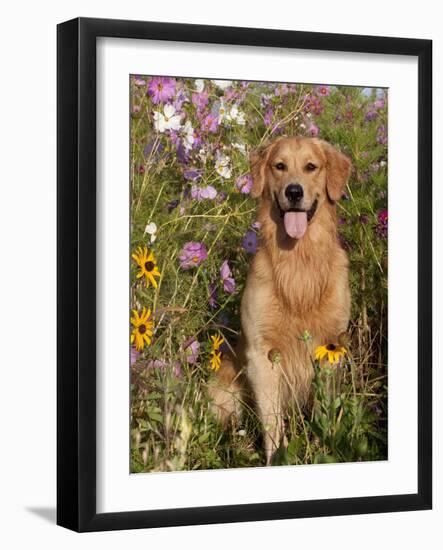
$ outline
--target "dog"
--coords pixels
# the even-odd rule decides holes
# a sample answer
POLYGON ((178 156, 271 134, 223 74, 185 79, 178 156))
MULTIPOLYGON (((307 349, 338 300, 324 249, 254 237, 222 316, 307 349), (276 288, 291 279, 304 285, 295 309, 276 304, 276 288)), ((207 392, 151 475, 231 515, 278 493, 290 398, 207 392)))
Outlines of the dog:
POLYGON ((300 338, 307 330, 312 338, 313 347, 336 341, 339 334, 347 330, 351 304, 348 276, 348 258, 338 240, 337 233, 336 203, 340 198, 349 177, 351 164, 348 158, 327 142, 316 138, 294 137, 282 137, 250 154, 250 165, 253 183, 251 190, 252 197, 260 199, 258 219, 261 225, 259 247, 251 263, 241 304, 241 334, 234 355, 225 357, 210 387, 213 409, 224 424, 233 413, 241 414, 241 402, 251 400, 262 424, 264 448, 267 465, 271 464, 274 453, 281 444, 286 445, 283 417, 292 401, 301 411, 308 401, 313 373, 312 360, 306 343, 300 338), (277 363, 271 355, 279 356, 277 363))

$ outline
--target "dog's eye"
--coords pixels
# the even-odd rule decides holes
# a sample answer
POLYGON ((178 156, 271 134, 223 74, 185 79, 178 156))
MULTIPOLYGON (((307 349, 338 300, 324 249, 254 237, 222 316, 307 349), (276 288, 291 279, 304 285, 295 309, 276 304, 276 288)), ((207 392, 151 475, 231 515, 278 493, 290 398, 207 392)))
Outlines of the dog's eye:
POLYGON ((286 167, 284 163, 280 162, 279 162, 275 164, 275 167, 276 169, 281 171, 285 169, 286 167))
POLYGON ((317 166, 310 162, 306 165, 306 168, 305 166, 306 171, 310 172, 314 171, 317 167, 317 166))

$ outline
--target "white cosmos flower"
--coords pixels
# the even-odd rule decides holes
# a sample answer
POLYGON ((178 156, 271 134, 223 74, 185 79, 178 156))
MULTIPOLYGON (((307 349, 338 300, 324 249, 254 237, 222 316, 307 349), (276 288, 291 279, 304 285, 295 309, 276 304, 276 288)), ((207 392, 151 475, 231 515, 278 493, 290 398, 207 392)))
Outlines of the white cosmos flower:
POLYGON ((245 116, 243 112, 239 110, 237 105, 233 105, 226 118, 230 121, 233 121, 240 125, 245 125, 245 116))
POLYGON ((198 156, 203 165, 204 164, 206 163, 208 154, 205 148, 201 148, 198 152, 198 156))
POLYGON ((144 232, 144 234, 146 234, 150 235, 150 242, 152 243, 156 240, 157 236, 157 225, 153 222, 149 222, 146 226, 144 232))
POLYGON ((225 104, 223 99, 221 98, 220 98, 218 110, 218 123, 221 125, 224 120, 228 120, 228 111, 225 104))
POLYGON ((223 154, 219 154, 217 157, 215 164, 215 168, 217 173, 221 176, 226 179, 229 179, 231 176, 231 170, 230 161, 229 157, 223 154))
POLYGON ((154 113, 154 127, 158 132, 162 133, 168 130, 176 130, 180 129, 181 125, 180 120, 180 115, 174 114, 176 113, 174 105, 166 104, 164 107, 163 113, 156 111, 154 113))
POLYGON ((238 142, 233 142, 232 145, 232 147, 238 150, 243 154, 246 154, 246 147, 244 143, 238 142))
POLYGON ((230 80, 212 80, 213 83, 221 89, 223 90, 231 86, 232 85, 232 81, 230 80))
POLYGON ((186 150, 189 151, 192 147, 194 143, 195 139, 194 134, 194 129, 192 126, 191 122, 188 120, 183 127, 183 133, 184 131, 183 139, 183 143, 186 150))
POLYGON ((195 82, 196 90, 199 94, 200 93, 203 91, 204 87, 204 80, 202 79, 196 79, 195 82))

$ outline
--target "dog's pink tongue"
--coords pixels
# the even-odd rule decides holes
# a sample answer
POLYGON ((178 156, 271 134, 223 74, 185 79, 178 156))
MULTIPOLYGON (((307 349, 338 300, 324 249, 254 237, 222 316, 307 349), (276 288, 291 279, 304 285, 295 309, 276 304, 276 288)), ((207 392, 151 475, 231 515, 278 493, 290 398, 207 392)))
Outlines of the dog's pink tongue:
POLYGON ((291 238, 300 239, 304 236, 307 228, 307 212, 293 212, 291 211, 284 214, 284 224, 286 232, 291 238))

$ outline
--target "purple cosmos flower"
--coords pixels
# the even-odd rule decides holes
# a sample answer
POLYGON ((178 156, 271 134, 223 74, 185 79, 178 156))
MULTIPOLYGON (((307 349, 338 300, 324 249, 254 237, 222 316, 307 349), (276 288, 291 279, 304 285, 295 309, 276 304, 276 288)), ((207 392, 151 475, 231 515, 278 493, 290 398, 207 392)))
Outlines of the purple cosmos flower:
POLYGON ((204 243, 196 242, 187 242, 184 246, 179 255, 180 265, 181 269, 188 269, 199 266, 207 257, 207 251, 206 247, 204 243))
MULTIPOLYGON (((147 156, 151 154, 153 150, 155 142, 156 141, 151 141, 145 146, 144 151, 144 155, 147 156)), ((157 145, 154 154, 157 155, 163 152, 164 148, 164 147, 161 143, 157 143, 157 145)))
POLYGON ((149 83, 148 88, 148 93, 151 97, 154 104, 163 103, 170 101, 174 96, 176 92, 176 83, 175 79, 170 78, 166 77, 153 77, 149 83))
POLYGON ((338 237, 339 242, 341 246, 345 251, 349 252, 352 248, 350 244, 347 240, 343 235, 339 234, 338 237))
POLYGON ((321 96, 325 97, 330 95, 330 86, 324 85, 320 85, 316 87, 316 93, 321 96))
POLYGON ((133 346, 131 346, 130 353, 130 362, 131 366, 135 364, 140 354, 140 352, 136 350, 133 346))
POLYGON ((378 217, 378 223, 376 227, 376 232, 380 238, 387 238, 388 232, 388 212, 387 210, 383 210, 378 213, 377 219, 378 217))
POLYGON ((187 150, 183 142, 183 140, 179 139, 176 146, 177 152, 177 157, 178 161, 182 164, 187 164, 189 160, 189 155, 187 150))
POLYGON ((243 241, 243 247, 247 253, 251 254, 255 254, 257 250, 258 246, 258 240, 257 235, 254 231, 250 230, 248 230, 244 236, 243 241))
POLYGON ((181 111, 184 103, 188 101, 188 98, 184 90, 180 89, 182 90, 179 90, 173 102, 173 106, 174 106, 176 111, 181 111))
POLYGON ((262 93, 260 97, 260 103, 262 107, 267 107, 270 103, 270 97, 272 96, 267 95, 262 93))
POLYGON ((195 364, 197 360, 199 352, 200 347, 200 343, 196 339, 192 338, 191 340, 186 342, 183 346, 184 352, 185 352, 186 360, 188 364, 195 364))
POLYGON ((202 144, 203 142, 201 133, 197 130, 194 130, 194 141, 192 145, 192 146, 194 149, 199 148, 202 144))
POLYGON ((253 182, 251 174, 246 174, 238 177, 235 184, 237 189, 243 194, 248 194, 250 191, 252 187, 253 182))
POLYGON ((386 145, 388 141, 387 131, 386 126, 382 125, 378 128, 377 132, 377 136, 376 139, 378 143, 382 145, 386 145))
POLYGON ((218 117, 211 114, 209 114, 202 120, 201 127, 202 132, 215 133, 216 133, 219 125, 218 118, 218 117))
POLYGON ((361 214, 359 218, 360 223, 365 224, 365 225, 369 223, 369 216, 366 214, 361 214))
POLYGON ((376 99, 378 100, 374 101, 373 106, 376 109, 380 109, 384 108, 385 104, 385 100, 383 99, 376 99))
POLYGON ((319 135, 319 128, 315 123, 311 123, 308 129, 309 136, 316 137, 319 135))
POLYGON ((274 115, 273 109, 269 107, 266 111, 263 119, 266 126, 270 126, 272 122, 274 115))
POLYGON ((366 113, 365 117, 365 121, 372 121, 376 119, 378 115, 376 111, 374 110, 370 110, 366 113))
POLYGON ((252 228, 258 231, 261 227, 261 225, 262 225, 260 221, 256 221, 251 224, 251 226, 252 228))
POLYGON ((170 201, 169 201, 166 206, 168 213, 172 212, 178 205, 180 201, 178 200, 180 199, 174 199, 170 201))
MULTIPOLYGON (((228 327, 230 322, 227 312, 223 311, 219 314, 218 319, 218 323, 224 327, 228 327)), ((229 346, 226 345, 226 342, 223 342, 220 348, 222 351, 227 352, 229 351, 229 346)))
POLYGON ((209 96, 208 92, 204 91, 203 91, 199 93, 193 93, 192 96, 192 102, 196 107, 198 111, 203 111, 207 105, 209 100, 209 96))
POLYGON ((208 302, 210 306, 212 309, 216 309, 218 304, 217 303, 217 286, 215 282, 216 281, 211 281, 208 285, 209 295, 208 302))
POLYGON ((186 169, 188 170, 184 170, 183 175, 186 180, 195 181, 199 179, 203 174, 203 170, 199 169, 186 169))
POLYGON ((222 265, 220 269, 220 275, 223 283, 223 287, 226 293, 231 294, 235 291, 236 286, 234 278, 231 276, 232 274, 227 260, 225 260, 222 265))
POLYGON ((217 191, 213 186, 209 185, 210 186, 202 187, 202 188, 195 186, 192 187, 191 192, 191 198, 196 200, 199 201, 206 199, 215 199, 217 196, 217 191))

